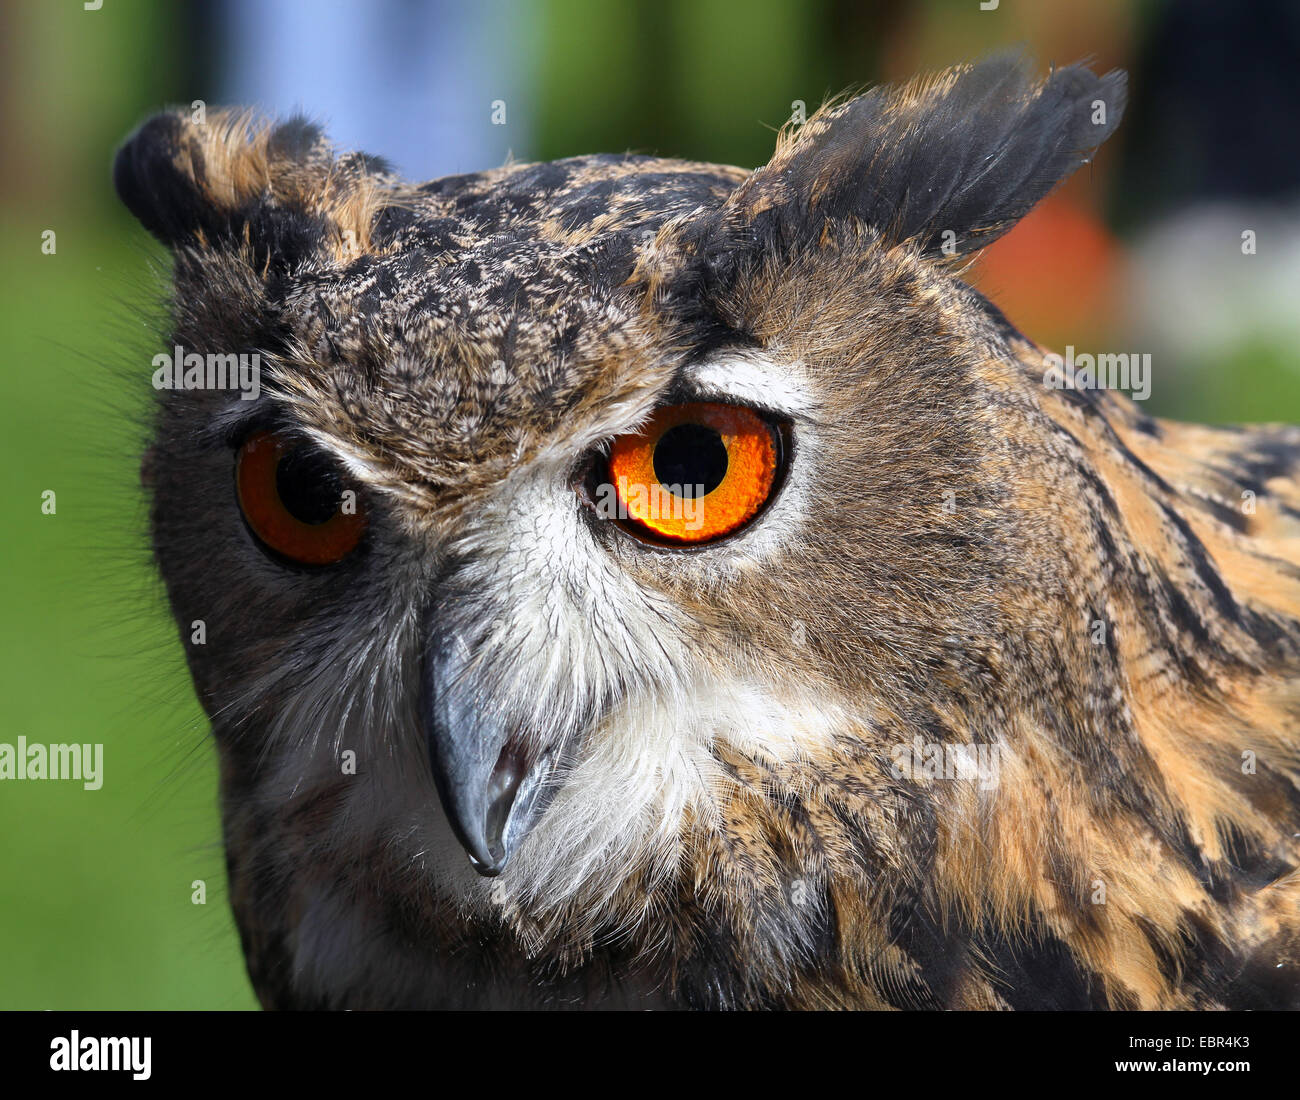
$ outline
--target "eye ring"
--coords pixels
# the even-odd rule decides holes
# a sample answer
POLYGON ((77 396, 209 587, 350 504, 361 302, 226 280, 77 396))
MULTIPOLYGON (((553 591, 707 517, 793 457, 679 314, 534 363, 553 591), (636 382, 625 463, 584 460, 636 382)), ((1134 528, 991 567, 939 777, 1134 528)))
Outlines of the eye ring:
POLYGON ((735 535, 752 523, 768 506, 783 482, 790 445, 788 426, 750 407, 719 402, 697 401, 659 407, 641 430, 615 437, 605 459, 596 461, 582 491, 584 502, 602 518, 615 520, 619 527, 645 544, 674 549, 692 549, 735 535))
POLYGON ((346 484, 335 463, 313 446, 280 432, 261 430, 250 435, 239 448, 235 470, 236 496, 244 520, 257 541, 279 559, 301 566, 325 566, 339 563, 358 546, 369 522, 359 492, 346 484))

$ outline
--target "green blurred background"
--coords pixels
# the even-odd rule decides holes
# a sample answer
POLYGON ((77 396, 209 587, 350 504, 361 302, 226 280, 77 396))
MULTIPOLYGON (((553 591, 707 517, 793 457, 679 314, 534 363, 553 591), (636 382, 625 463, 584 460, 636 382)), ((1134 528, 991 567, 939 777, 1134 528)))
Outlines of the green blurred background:
POLYGON ((1211 421, 1300 419, 1296 305, 1300 274, 1294 134, 1298 4, 1008 0, 985 12, 976 0, 862 3, 782 0, 549 1, 513 4, 267 4, 107 0, 94 12, 77 2, 30 2, 0 8, 3 296, 5 516, 12 522, 3 547, 3 742, 103 742, 106 781, 93 793, 72 782, 0 783, 0 1008, 253 1008, 226 900, 216 810, 214 760, 148 553, 137 471, 167 259, 114 203, 108 172, 115 146, 148 112, 172 103, 245 101, 332 117, 312 96, 334 95, 347 132, 417 173, 488 168, 509 152, 521 160, 628 149, 756 166, 797 99, 814 108, 828 93, 1026 43, 1044 66, 1093 55, 1096 67, 1131 70, 1131 112, 1118 140, 982 259, 973 277, 1029 335, 1058 348, 1153 351, 1155 378, 1149 411, 1211 421), (416 31, 366 38, 356 20, 417 20, 416 31), (505 87, 508 124, 491 129, 489 103, 505 87), (1258 254, 1241 256, 1241 229, 1258 230, 1258 254), (57 514, 41 514, 41 493, 57 492, 57 514), (206 883, 206 905, 192 903, 195 880, 206 883), (44 231, 55 231, 55 253, 42 251, 44 231))

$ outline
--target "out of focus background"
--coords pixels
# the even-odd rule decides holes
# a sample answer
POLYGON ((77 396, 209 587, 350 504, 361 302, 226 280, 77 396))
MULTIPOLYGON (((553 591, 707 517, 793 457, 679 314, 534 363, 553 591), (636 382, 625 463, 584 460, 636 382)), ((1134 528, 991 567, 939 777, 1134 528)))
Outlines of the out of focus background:
POLYGON ((971 276, 1029 336, 1058 350, 1152 353, 1151 413, 1217 422, 1300 419, 1300 5, 1293 0, 711 0, 359 0, 193 0, 12 0, 0 8, 0 207, 3 517, 0 743, 103 743, 104 786, 91 792, 72 782, 0 782, 0 1008, 253 1008, 225 896, 212 751, 147 554, 137 470, 167 258, 115 203, 108 175, 114 148, 144 116, 165 105, 255 104, 271 115, 301 110, 324 121, 337 144, 383 155, 410 177, 428 178, 520 160, 631 150, 756 166, 768 158, 776 130, 802 102, 810 113, 828 94, 1024 43, 1044 67, 1092 56, 1095 68, 1130 71, 1130 110, 1116 140, 981 259, 971 276))

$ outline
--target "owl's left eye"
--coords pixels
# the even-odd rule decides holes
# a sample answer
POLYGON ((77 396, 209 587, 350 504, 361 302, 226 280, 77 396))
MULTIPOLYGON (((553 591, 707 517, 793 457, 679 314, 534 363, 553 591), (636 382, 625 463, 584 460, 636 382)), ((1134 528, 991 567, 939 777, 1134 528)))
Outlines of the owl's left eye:
POLYGON ((264 545, 277 554, 301 565, 329 565, 339 562, 357 547, 368 523, 358 492, 346 485, 336 463, 318 449, 280 433, 259 430, 240 446, 236 466, 236 487, 240 508, 251 530, 264 545))
POLYGON ((783 429, 763 414, 748 407, 715 402, 691 402, 658 408, 641 431, 618 436, 612 442, 604 474, 586 494, 596 514, 619 520, 621 527, 645 541, 667 545, 699 545, 736 533, 750 523, 764 508, 778 486, 786 449, 783 429))

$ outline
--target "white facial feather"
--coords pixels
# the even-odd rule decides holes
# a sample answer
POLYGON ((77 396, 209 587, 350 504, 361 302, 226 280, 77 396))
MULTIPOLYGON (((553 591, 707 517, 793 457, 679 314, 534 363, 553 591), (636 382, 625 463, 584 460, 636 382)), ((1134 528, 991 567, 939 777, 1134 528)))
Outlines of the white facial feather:
POLYGON ((762 353, 730 350, 700 361, 689 369, 688 377, 700 391, 714 397, 768 409, 798 419, 814 414, 816 407, 816 392, 800 363, 782 361, 778 351, 762 353))

